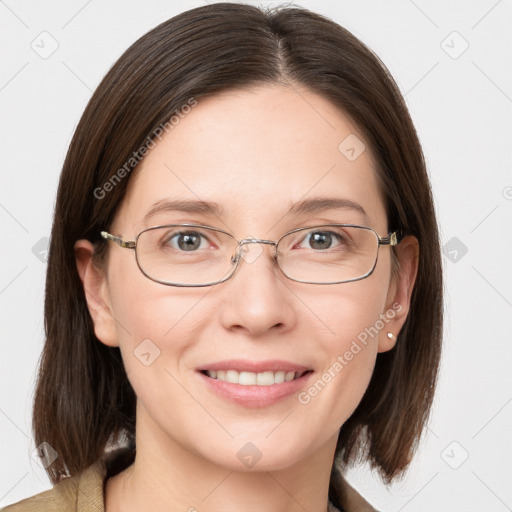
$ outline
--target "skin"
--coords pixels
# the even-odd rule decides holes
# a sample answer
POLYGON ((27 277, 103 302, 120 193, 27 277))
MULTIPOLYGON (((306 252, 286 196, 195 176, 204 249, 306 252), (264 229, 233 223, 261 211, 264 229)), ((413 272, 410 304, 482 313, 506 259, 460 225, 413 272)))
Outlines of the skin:
MULTIPOLYGON (((146 278, 137 267, 133 252, 109 242, 109 254, 104 269, 97 269, 91 262, 93 247, 86 239, 75 242, 76 260, 98 339, 107 345, 120 347, 128 377, 137 395, 137 456, 133 465, 106 483, 106 511, 113 512, 188 510, 209 511, 326 511, 329 479, 339 429, 360 402, 369 382, 378 353, 392 349, 407 315, 417 270, 418 244, 414 237, 406 237, 396 250, 402 268, 398 278, 392 277, 390 247, 381 247, 374 274, 361 281, 334 285, 315 285, 290 281, 271 262, 272 246, 249 244, 256 258, 251 263, 243 262, 233 278, 219 285, 202 288, 181 288, 161 285, 146 278), (309 404, 300 404, 296 394, 267 407, 256 409, 233 403, 211 392, 195 370, 201 364, 242 357, 256 360, 282 359, 308 366, 320 377, 366 328, 371 326, 394 305, 400 303, 401 309, 309 404), (150 366, 144 366, 132 352, 147 337, 162 351, 150 366), (263 457, 251 468, 245 467, 236 454, 248 441, 256 445, 263 457)), ((239 240, 248 236, 276 240, 287 231, 307 225, 342 222, 371 226, 381 237, 389 234, 384 205, 377 186, 373 158, 368 148, 354 161, 349 161, 337 147, 351 133, 365 140, 348 118, 326 99, 305 89, 266 85, 201 99, 196 107, 151 150, 130 179, 128 190, 109 232, 132 241, 143 228, 166 223, 195 222, 226 229, 239 240), (177 212, 159 213, 144 224, 142 218, 155 202, 167 198, 218 201, 227 210, 223 217, 177 212), (367 219, 352 210, 325 211, 300 217, 283 217, 289 207, 300 199, 324 196, 346 198, 361 204, 367 213, 367 219)))

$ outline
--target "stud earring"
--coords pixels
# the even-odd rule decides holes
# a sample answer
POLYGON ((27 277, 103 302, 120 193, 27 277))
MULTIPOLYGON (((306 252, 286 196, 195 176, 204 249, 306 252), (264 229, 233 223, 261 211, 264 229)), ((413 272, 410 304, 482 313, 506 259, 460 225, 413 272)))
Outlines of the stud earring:
POLYGON ((391 340, 395 339, 394 338, 394 337, 393 333, 389 332, 387 332, 387 337, 391 340))

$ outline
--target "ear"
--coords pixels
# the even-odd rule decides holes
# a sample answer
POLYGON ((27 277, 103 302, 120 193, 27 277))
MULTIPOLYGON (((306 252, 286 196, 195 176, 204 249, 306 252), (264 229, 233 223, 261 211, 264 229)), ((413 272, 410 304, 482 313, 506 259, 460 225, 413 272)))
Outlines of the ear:
POLYGON ((387 321, 384 326, 379 335, 378 352, 385 352, 392 349, 395 345, 400 331, 407 318, 409 312, 412 293, 416 279, 418 269, 419 255, 419 243, 415 236, 406 236, 399 244, 395 246, 395 250, 399 263, 398 275, 392 275, 386 302, 386 306, 383 316, 387 321), (388 337, 389 332, 393 337, 388 337))
POLYGON ((90 241, 86 240, 79 240, 74 244, 75 258, 78 272, 83 285, 89 312, 91 316, 94 326, 94 330, 96 337, 106 345, 113 347, 119 346, 118 337, 114 317, 112 311, 110 299, 108 282, 105 273, 94 265, 92 258, 94 251, 94 247, 90 241))

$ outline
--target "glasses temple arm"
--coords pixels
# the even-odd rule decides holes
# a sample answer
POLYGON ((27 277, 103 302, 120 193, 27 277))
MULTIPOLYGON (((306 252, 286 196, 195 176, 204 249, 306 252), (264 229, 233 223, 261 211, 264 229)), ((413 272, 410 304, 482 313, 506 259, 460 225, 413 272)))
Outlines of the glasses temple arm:
POLYGON ((387 237, 379 238, 379 245, 389 245, 391 246, 398 245, 401 241, 404 235, 402 230, 400 229, 395 231, 388 236, 387 237))
POLYGON ((132 241, 125 241, 120 237, 115 236, 105 231, 101 231, 101 236, 105 239, 111 240, 117 244, 121 247, 134 249, 136 246, 136 242, 132 241))

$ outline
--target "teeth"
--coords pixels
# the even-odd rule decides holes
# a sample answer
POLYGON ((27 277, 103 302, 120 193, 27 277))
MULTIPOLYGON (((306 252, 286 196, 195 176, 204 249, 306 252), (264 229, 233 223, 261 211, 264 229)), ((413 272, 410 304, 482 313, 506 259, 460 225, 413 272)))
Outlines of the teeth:
POLYGON ((252 385, 267 386, 290 381, 300 377, 305 373, 303 372, 292 372, 278 371, 274 372, 270 371, 258 373, 244 371, 240 372, 233 370, 221 370, 213 371, 207 370, 206 373, 209 377, 232 383, 243 385, 252 385))
POLYGON ((239 379, 239 377, 238 372, 237 372, 233 370, 227 370, 225 373, 225 380, 230 383, 238 383, 239 379))

